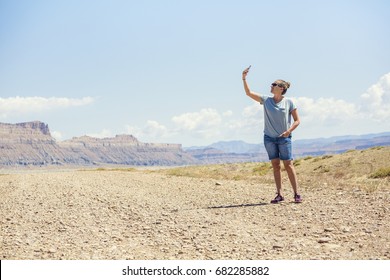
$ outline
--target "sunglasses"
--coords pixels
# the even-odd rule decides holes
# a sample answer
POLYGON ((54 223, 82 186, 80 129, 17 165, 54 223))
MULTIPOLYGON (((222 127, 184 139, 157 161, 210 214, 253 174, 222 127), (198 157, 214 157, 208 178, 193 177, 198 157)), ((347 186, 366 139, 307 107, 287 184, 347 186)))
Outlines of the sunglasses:
POLYGON ((271 86, 273 87, 277 86, 281 88, 283 88, 285 87, 281 84, 272 83, 271 86))

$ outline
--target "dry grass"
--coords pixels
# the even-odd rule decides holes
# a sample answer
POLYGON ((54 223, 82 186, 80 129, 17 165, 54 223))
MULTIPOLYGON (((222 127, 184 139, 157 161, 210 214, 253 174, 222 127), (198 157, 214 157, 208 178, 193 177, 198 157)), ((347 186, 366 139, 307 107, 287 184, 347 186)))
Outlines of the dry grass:
POLYGON ((209 178, 218 180, 222 179, 233 180, 248 180, 263 176, 267 174, 271 169, 271 165, 268 163, 236 163, 234 164, 221 164, 209 165, 195 166, 181 167, 169 169, 163 169, 156 172, 163 172, 168 175, 177 176, 183 176, 197 178, 209 178))
MULTIPOLYGON (((381 186, 389 186, 390 172, 390 168, 388 164, 390 156, 390 147, 375 147, 365 150, 351 150, 342 154, 313 157, 309 156, 295 160, 294 163, 300 184, 304 188, 308 189, 327 186, 340 187, 348 186, 361 188, 367 191, 372 191, 381 186)), ((234 164, 224 164, 182 167, 155 171, 174 176, 182 176, 198 178, 209 178, 219 180, 223 179, 232 180, 255 180, 262 183, 273 183, 273 178, 272 169, 270 163, 236 163, 234 164)), ((284 180, 287 180, 287 175, 283 174, 284 180)))
POLYGON ((78 171, 115 171, 126 172, 124 171, 132 172, 137 170, 137 169, 132 167, 118 168, 110 168, 100 167, 98 168, 90 170, 92 169, 81 169, 78 171))
POLYGON ((382 178, 389 177, 390 175, 390 165, 389 167, 381 168, 369 176, 371 178, 382 178))
MULTIPOLYGON (((317 156, 318 157, 309 156, 294 160, 294 164, 298 177, 300 187, 307 190, 328 187, 345 188, 343 187, 356 188, 369 192, 373 192, 380 187, 390 187, 390 168, 388 163, 390 156, 390 146, 386 147, 375 147, 364 150, 350 150, 342 154, 317 156)), ((248 181, 267 184, 274 184, 273 176, 271 164, 268 162, 249 162, 247 163, 220 164, 192 166, 151 170, 144 170, 144 172, 161 173, 171 176, 177 176, 197 178, 205 178, 217 180, 234 180, 239 181, 243 180, 248 181)), ((94 171, 137 171, 137 168, 98 168, 94 171)), ((287 175, 283 174, 284 183, 288 181, 287 175)), ((284 171, 283 165, 281 170, 284 171)))

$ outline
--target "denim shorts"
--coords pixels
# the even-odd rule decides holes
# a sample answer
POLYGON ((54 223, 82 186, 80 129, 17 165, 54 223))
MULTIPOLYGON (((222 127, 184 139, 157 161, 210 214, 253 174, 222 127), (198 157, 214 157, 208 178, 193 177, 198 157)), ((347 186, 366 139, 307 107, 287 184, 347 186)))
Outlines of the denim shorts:
POLYGON ((278 158, 282 160, 293 160, 292 153, 292 146, 291 135, 288 137, 270 137, 266 135, 264 135, 264 143, 266 150, 268 154, 269 160, 277 159, 278 158))

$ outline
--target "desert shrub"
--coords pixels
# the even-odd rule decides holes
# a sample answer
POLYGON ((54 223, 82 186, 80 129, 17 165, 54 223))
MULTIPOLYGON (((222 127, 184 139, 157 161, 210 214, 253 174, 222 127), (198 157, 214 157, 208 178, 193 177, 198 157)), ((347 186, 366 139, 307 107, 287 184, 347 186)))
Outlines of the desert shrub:
POLYGON ((381 150, 385 148, 384 146, 376 146, 369 149, 370 150, 381 150))
POLYGON ((373 178, 381 178, 390 177, 390 167, 385 167, 387 168, 381 168, 376 171, 376 172, 373 173, 368 177, 373 178))
POLYGON ((179 176, 188 177, 198 177, 195 173, 190 170, 190 168, 182 167, 184 168, 175 168, 169 169, 166 173, 168 174, 166 175, 176 176, 181 177, 179 176))
POLYGON ((245 179, 245 177, 241 175, 235 175, 235 177, 234 175, 232 179, 236 181, 243 180, 245 179))
POLYGON ((332 158, 334 156, 332 155, 325 155, 321 158, 324 159, 332 158))
POLYGON ((136 169, 134 168, 105 168, 101 167, 94 170, 97 171, 119 171, 123 172, 130 171, 128 172, 136 171, 136 169))
POLYGON ((330 172, 330 168, 326 166, 321 165, 319 166, 315 168, 314 167, 314 171, 317 171, 322 173, 326 173, 330 172))
POLYGON ((267 174, 267 172, 271 169, 271 165, 267 163, 263 163, 258 166, 254 168, 253 168, 252 172, 257 175, 263 176, 263 175, 267 174))
POLYGON ((342 171, 338 171, 334 174, 334 178, 337 179, 339 179, 344 178, 346 174, 342 171))

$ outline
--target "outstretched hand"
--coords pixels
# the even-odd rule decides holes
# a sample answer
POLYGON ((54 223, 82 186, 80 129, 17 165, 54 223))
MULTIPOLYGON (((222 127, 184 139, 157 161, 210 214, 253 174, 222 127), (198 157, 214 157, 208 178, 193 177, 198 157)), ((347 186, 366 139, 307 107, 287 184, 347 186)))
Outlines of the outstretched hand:
POLYGON ((251 67, 250 65, 249 67, 244 70, 242 74, 242 79, 245 80, 248 73, 251 67))

